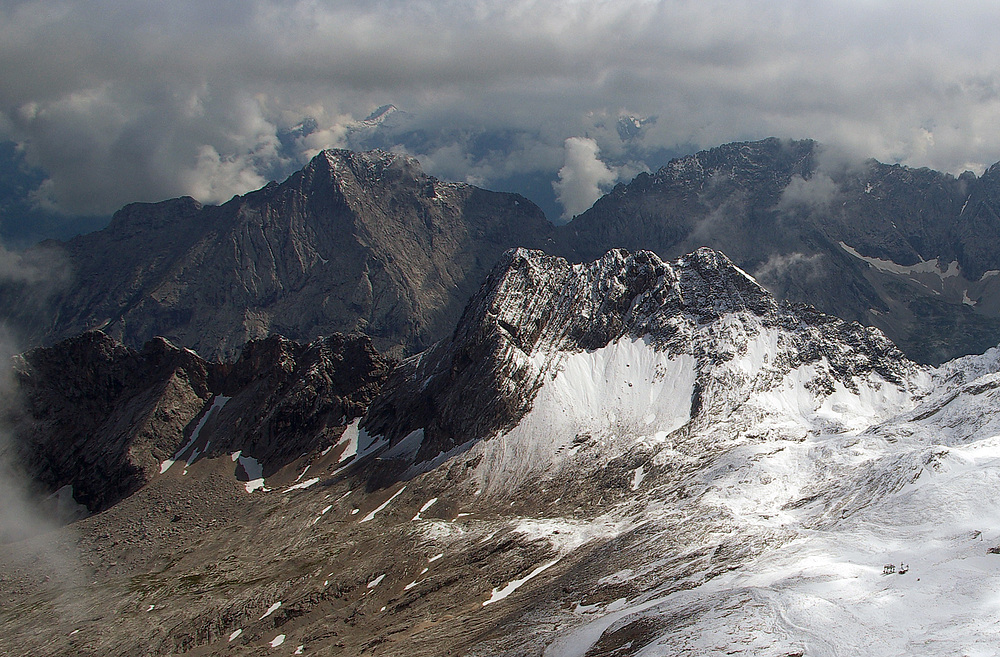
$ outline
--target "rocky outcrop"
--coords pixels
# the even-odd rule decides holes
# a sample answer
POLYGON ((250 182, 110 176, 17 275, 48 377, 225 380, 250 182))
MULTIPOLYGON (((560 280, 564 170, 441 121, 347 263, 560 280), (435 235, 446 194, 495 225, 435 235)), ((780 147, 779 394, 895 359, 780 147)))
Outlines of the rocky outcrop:
POLYGON ((209 364, 191 352, 177 348, 162 339, 149 342, 141 351, 133 350, 99 332, 89 332, 50 348, 39 348, 15 359, 16 375, 24 405, 23 414, 15 425, 21 461, 32 478, 51 491, 72 484, 75 499, 93 511, 103 509, 138 489, 182 443, 186 431, 212 396, 209 384, 209 364))
POLYGON ((75 499, 92 511, 104 510, 141 487, 171 458, 192 458, 195 453, 211 456, 239 451, 259 461, 267 475, 299 457, 336 441, 349 422, 364 412, 394 364, 376 352, 368 337, 335 335, 304 345, 276 336, 247 344, 236 363, 209 363, 190 350, 178 348, 160 337, 136 351, 99 332, 89 332, 50 347, 32 350, 15 359, 16 375, 23 406, 14 420, 18 456, 29 476, 50 492, 71 484, 75 499))
POLYGON ((219 381, 219 394, 230 398, 219 414, 216 428, 205 434, 212 444, 205 454, 215 455, 240 451, 264 464, 263 474, 267 476, 303 454, 314 452, 337 441, 347 424, 361 416, 378 393, 395 362, 377 353, 367 336, 337 334, 303 346, 278 335, 247 344, 239 358, 219 381))
POLYGON ((537 207, 519 195, 490 192, 465 184, 442 182, 424 173, 415 159, 380 151, 361 153, 335 150, 321 152, 301 172, 219 206, 204 206, 190 198, 125 206, 106 229, 45 248, 61 250, 74 278, 40 307, 29 302, 35 288, 10 286, 0 294, 7 316, 34 343, 48 343, 96 328, 135 348, 158 334, 211 358, 234 357, 246 341, 277 333, 305 342, 336 332, 364 331, 381 350, 414 353, 451 330, 466 302, 500 254, 512 245, 543 247, 552 228, 537 207))

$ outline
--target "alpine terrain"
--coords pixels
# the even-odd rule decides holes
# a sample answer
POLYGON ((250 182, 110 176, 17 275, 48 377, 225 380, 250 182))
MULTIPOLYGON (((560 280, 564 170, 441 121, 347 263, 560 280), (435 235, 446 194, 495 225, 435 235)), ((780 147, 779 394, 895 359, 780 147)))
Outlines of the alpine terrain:
POLYGON ((361 153, 338 150, 321 151, 301 172, 218 206, 204 206, 189 198, 125 206, 106 229, 61 242, 47 242, 23 255, 34 275, 0 285, 0 316, 17 331, 22 345, 44 346, 89 330, 100 330, 136 349, 158 335, 211 359, 235 358, 244 343, 276 332, 303 343, 334 333, 364 332, 379 350, 395 356, 413 355, 450 334, 468 300, 507 248, 533 247, 578 263, 598 258, 611 249, 650 250, 669 261, 705 245, 724 252, 781 300, 811 303, 823 312, 879 328, 913 360, 934 365, 1000 344, 1000 165, 991 166, 980 178, 843 158, 811 141, 767 140, 729 144, 681 158, 616 188, 565 226, 552 226, 536 205, 516 194, 491 192, 466 184, 442 182, 424 173, 415 159, 378 150, 361 153))
POLYGON ((993 493, 1000 477, 1000 429, 990 411, 1000 393, 1000 351, 930 367, 908 360, 880 331, 777 299, 721 253, 703 247, 668 263, 650 251, 612 250, 582 265, 526 248, 507 251, 471 299, 452 333, 394 367, 362 339, 335 336, 303 346, 276 337, 247 346, 235 363, 211 364, 162 340, 135 351, 95 332, 16 358, 23 405, 12 412, 18 449, 39 456, 26 467, 39 486, 88 490, 89 517, 6 543, 0 554, 0 652, 38 655, 516 655, 554 657, 686 655, 912 655, 991 654, 999 637, 1000 509, 993 493), (130 487, 105 490, 67 467, 59 445, 80 461, 134 472, 130 487), (62 379, 94 382, 60 394, 62 379))
POLYGON ((491 192, 464 184, 443 182, 424 174, 416 160, 378 150, 366 153, 332 150, 321 152, 303 169, 287 179, 218 206, 205 206, 190 198, 130 205, 117 212, 107 228, 62 243, 44 242, 36 251, 61 253, 59 275, 27 287, 8 283, 0 292, 6 319, 28 344, 46 344, 90 330, 101 330, 135 348, 160 335, 209 358, 235 357, 245 342, 277 333, 305 342, 337 332, 367 332, 381 350, 418 352, 452 328, 467 300, 503 251, 515 242, 542 248, 551 228, 538 208, 519 195, 491 192))
POLYGON ((612 247, 653 250, 664 258, 674 258, 704 245, 723 251, 781 299, 810 303, 825 312, 880 328, 914 360, 936 364, 959 355, 980 353, 1000 342, 1000 210, 1000 163, 978 178, 968 170, 957 178, 936 171, 844 158, 812 141, 768 140, 728 144, 674 160, 653 174, 641 174, 628 184, 621 184, 567 226, 568 255, 581 259, 594 259, 612 247))

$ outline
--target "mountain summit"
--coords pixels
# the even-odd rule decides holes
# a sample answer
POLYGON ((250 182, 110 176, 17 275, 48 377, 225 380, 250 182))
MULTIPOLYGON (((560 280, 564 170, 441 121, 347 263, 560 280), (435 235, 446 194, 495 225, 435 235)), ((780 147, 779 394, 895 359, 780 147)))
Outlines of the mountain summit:
POLYGON ((880 328, 913 359, 934 364, 962 354, 979 353, 1000 342, 1000 251, 995 245, 1000 241, 1000 166, 991 167, 980 179, 968 172, 957 177, 931 170, 843 159, 812 141, 766 140, 725 145, 677 159, 652 174, 641 174, 597 201, 594 206, 561 229, 565 254, 578 261, 599 257, 610 246, 650 250, 669 260, 704 245, 724 252, 780 298, 814 305, 825 312, 880 328))
MULTIPOLYGON (((804 394, 817 409, 833 393, 861 394, 859 386, 902 387, 915 368, 879 331, 815 312, 811 307, 782 304, 722 254, 703 248, 667 264, 650 252, 611 251, 595 262, 575 266, 563 259, 523 249, 508 251, 471 302, 452 336, 398 367, 360 425, 374 444, 384 439, 391 446, 406 440, 415 464, 499 435, 498 444, 514 440, 510 433, 529 417, 544 416, 547 429, 536 423, 515 434, 537 446, 536 430, 548 434, 545 453, 524 461, 522 467, 554 467, 559 453, 597 451, 609 459, 608 444, 597 436, 659 436, 659 442, 676 433, 729 425, 731 414, 783 381, 804 394)), ((508 482, 498 486, 512 494, 517 488, 508 482)), ((508 446, 484 448, 518 453, 508 446)), ((532 480, 526 471, 514 478, 532 480)), ((585 476, 577 466, 572 477, 585 476)))
POLYGON ((574 262, 594 261, 610 249, 649 250, 668 262, 704 246, 723 252, 781 300, 810 303, 823 312, 879 328, 913 360, 933 364, 1000 344, 1000 165, 978 177, 838 158, 811 141, 766 140, 725 145, 674 160, 658 171, 620 185, 567 225, 551 226, 538 207, 518 195, 486 191, 467 184, 442 182, 424 173, 415 159, 383 151, 323 151, 292 177, 217 206, 203 206, 189 198, 123 207, 106 229, 60 244, 48 242, 25 256, 28 262, 47 262, 51 253, 62 252, 59 271, 46 286, 25 281, 0 283, 0 314, 23 333, 27 345, 49 344, 85 330, 100 329, 136 349, 158 334, 211 358, 234 356, 245 341, 276 332, 304 342, 337 332, 369 334, 379 349, 401 355, 416 353, 449 334, 470 297, 505 250, 516 247, 539 249, 574 262))
POLYGON ((363 331, 373 336, 380 350, 415 351, 428 345, 452 327, 466 301, 504 249, 514 241, 542 247, 551 228, 538 208, 518 195, 490 192, 466 184, 442 182, 424 173, 415 159, 382 151, 362 153, 331 149, 318 154, 307 166, 287 179, 217 206, 204 206, 189 198, 124 207, 105 230, 75 238, 62 245, 74 283, 51 297, 40 315, 35 305, 8 293, 8 310, 33 341, 44 343, 95 328, 136 347, 159 335, 211 357, 234 356, 246 341, 277 332, 302 341, 337 332, 363 331))

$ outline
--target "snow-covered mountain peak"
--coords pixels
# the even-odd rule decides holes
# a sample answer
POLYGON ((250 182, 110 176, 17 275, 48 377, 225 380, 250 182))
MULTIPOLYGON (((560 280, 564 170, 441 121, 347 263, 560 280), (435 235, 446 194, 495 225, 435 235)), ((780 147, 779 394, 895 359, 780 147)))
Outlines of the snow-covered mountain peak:
POLYGON ((379 107, 372 111, 361 123, 367 127, 373 127, 381 124, 390 116, 398 112, 398 108, 391 104, 387 104, 379 107))
POLYGON ((638 443, 663 446, 695 431, 715 435, 720 444, 745 439, 799 438, 813 431, 859 431, 908 407, 921 391, 922 369, 906 360, 878 331, 850 324, 808 308, 784 306, 722 254, 704 248, 667 264, 650 252, 613 250, 594 262, 578 265, 538 252, 520 249, 507 252, 467 308, 452 338, 401 364, 362 423, 368 434, 394 444, 419 431, 423 441, 415 451, 415 462, 426 461, 478 442, 480 484, 510 490, 544 469, 555 473, 567 458, 588 451, 588 464, 577 475, 626 453, 638 443))

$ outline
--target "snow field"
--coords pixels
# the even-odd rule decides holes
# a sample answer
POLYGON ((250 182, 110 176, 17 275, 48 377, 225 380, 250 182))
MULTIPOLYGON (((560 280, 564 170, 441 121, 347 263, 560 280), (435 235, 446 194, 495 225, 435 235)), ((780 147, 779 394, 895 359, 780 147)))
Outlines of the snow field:
POLYGON ((248 479, 245 483, 245 488, 248 494, 259 489, 266 490, 264 478, 262 474, 263 470, 263 466, 255 458, 241 455, 241 452, 237 452, 232 455, 234 461, 238 461, 240 466, 242 467, 247 475, 248 479))
POLYGON ((301 490, 306 489, 318 483, 320 479, 317 477, 298 483, 294 484, 286 488, 284 492, 290 492, 294 490, 301 490))
POLYGON ((368 522, 374 519, 376 515, 390 505, 393 500, 405 491, 406 486, 403 486, 395 493, 378 507, 362 518, 359 522, 361 523, 368 522))
POLYGON ((488 599, 481 604, 484 607, 504 599, 527 582, 557 563, 561 557, 548 561, 537 567, 524 577, 510 582, 506 585, 498 589, 494 588, 489 599, 488 599))
MULTIPOLYGON (((175 453, 172 459, 168 459, 162 462, 160 472, 161 475, 167 472, 173 464, 183 456, 197 441, 204 426, 209 419, 220 411, 231 398, 223 396, 217 396, 210 407, 204 414, 196 425, 188 442, 175 453)), ((193 453, 186 459, 186 466, 194 462, 200 450, 195 449, 193 453)))
MULTIPOLYGON (((691 621, 663 623, 662 635, 630 649, 640 656, 749 654, 782 656, 799 652, 816 657, 839 655, 995 655, 1000 629, 1000 557, 987 551, 1000 546, 1000 422, 993 411, 1000 403, 999 352, 963 360, 935 370, 917 370, 900 385, 870 375, 854 379, 848 386, 832 377, 825 359, 781 373, 774 384, 760 374, 775 371, 775 357, 786 347, 776 329, 742 327, 738 316, 712 324, 717 338, 734 346, 732 357, 708 369, 711 402, 721 421, 706 425, 690 443, 703 450, 696 462, 682 452, 692 447, 643 438, 638 442, 656 451, 652 463, 706 463, 695 477, 690 513, 719 519, 719 531, 689 537, 708 548, 766 537, 763 552, 717 574, 694 588, 660 595, 653 589, 636 598, 574 608, 579 624, 566 626, 544 652, 546 657, 583 657, 604 634, 646 618, 653 627, 662 619, 685 618, 691 621), (897 571, 906 563, 906 574, 882 574, 890 563, 897 571)), ((541 390, 533 414, 544 420, 509 432, 503 439, 526 439, 535 431, 556 459, 581 425, 617 442, 658 413, 646 406, 608 386, 598 394, 601 372, 622 373, 613 366, 626 349, 621 342, 587 354, 590 380, 573 366, 584 358, 570 353, 555 378, 541 390), (584 390, 577 397, 557 387, 561 377, 584 390), (569 408, 563 415, 551 408, 560 402, 569 408)), ((499 601, 554 564, 547 561, 521 579, 494 590, 487 604, 499 601)), ((630 488, 637 492, 647 475, 644 465, 630 470, 630 488)), ((648 502, 641 517, 670 517, 655 499, 648 502)), ((627 569, 603 578, 602 583, 637 578, 637 572, 627 569)), ((519 463, 517 450, 495 450, 509 463, 519 463)), ((503 460, 495 457, 489 474, 502 470, 503 460)), ((656 565, 640 564, 643 573, 656 565)))
MULTIPOLYGON (((842 433, 830 434, 812 429, 805 440, 740 444, 719 454, 699 476, 706 488, 698 503, 726 508, 738 533, 760 526, 792 531, 795 537, 728 572, 724 572, 696 588, 657 597, 654 591, 615 610, 593 606, 576 610, 586 621, 547 647, 546 657, 582 656, 606 632, 643 618, 692 617, 694 622, 667 630, 636 653, 641 656, 750 654, 779 656, 799 652, 812 656, 995 655, 1000 630, 1000 555, 987 551, 1000 545, 1000 435, 985 435, 978 418, 990 414, 995 402, 984 395, 952 398, 949 410, 913 423, 904 419, 878 425, 896 403, 905 417, 921 417, 921 409, 906 394, 861 385, 857 394, 837 389, 826 412, 837 413, 832 404, 842 404, 858 419, 870 417, 872 424, 841 422, 842 433), (883 567, 892 564, 898 573, 883 575, 883 567)), ((798 384, 801 372, 772 399, 779 421, 783 412, 812 427, 830 427, 822 411, 810 415, 798 384)), ((938 399, 923 402, 936 408, 938 399)))
POLYGON ((258 620, 262 620, 266 618, 272 614, 280 608, 282 604, 281 601, 279 601, 272 604, 258 620))
POLYGON ((375 437, 369 436, 366 430, 359 428, 362 418, 358 417, 346 427, 344 432, 336 446, 344 446, 344 450, 340 455, 338 463, 346 467, 385 446, 389 442, 379 436, 375 437))
POLYGON ((543 468, 553 472, 582 449, 583 445, 573 443, 578 436, 588 435, 602 443, 602 455, 609 459, 622 453, 643 436, 664 436, 688 422, 695 379, 694 357, 684 355, 673 357, 650 347, 645 340, 626 338, 594 351, 565 354, 559 362, 554 378, 546 382, 537 395, 530 410, 516 427, 505 435, 479 443, 473 448, 484 457, 474 473, 485 495, 512 490, 543 468))
POLYGON ((416 521, 422 520, 421 514, 425 512, 429 509, 438 501, 437 496, 425 503, 415 515, 411 520, 416 521))

